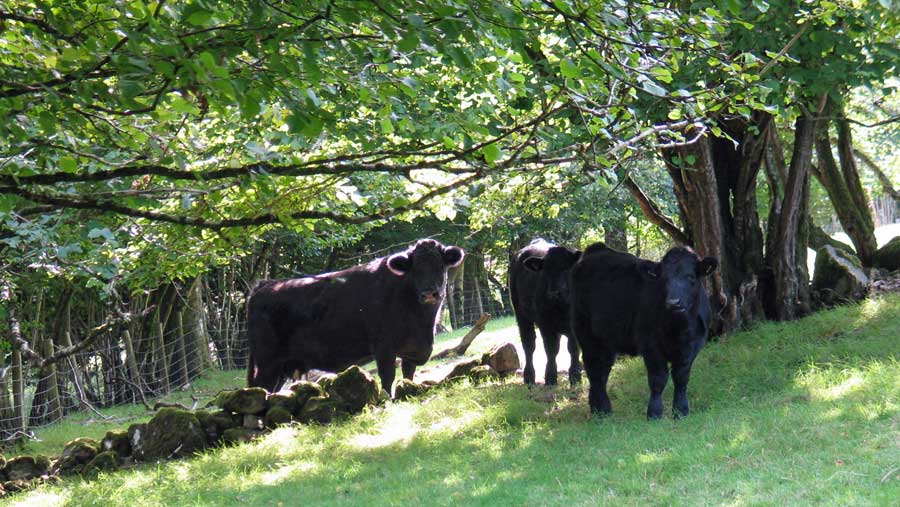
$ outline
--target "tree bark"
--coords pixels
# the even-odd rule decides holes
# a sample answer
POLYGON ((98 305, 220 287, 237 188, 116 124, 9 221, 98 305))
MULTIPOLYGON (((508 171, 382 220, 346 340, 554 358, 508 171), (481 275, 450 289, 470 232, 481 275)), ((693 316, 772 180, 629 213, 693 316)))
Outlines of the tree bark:
POLYGON ((807 242, 805 236, 809 186, 809 176, 817 122, 813 116, 806 114, 796 119, 794 147, 787 179, 785 183, 783 201, 771 251, 767 252, 767 265, 772 275, 772 285, 771 300, 767 306, 777 320, 790 320, 809 312, 808 275, 805 267, 807 242))
POLYGON ((725 231, 721 219, 719 194, 710 141, 708 137, 703 137, 693 144, 663 150, 664 159, 669 173, 674 184, 674 190, 685 225, 692 245, 699 255, 717 257, 720 262, 720 269, 711 276, 707 287, 711 301, 719 317, 714 324, 717 332, 726 332, 736 326, 736 316, 729 302, 729 288, 722 273, 729 270, 733 263, 728 257, 725 247, 725 231), (723 307, 726 311, 720 312, 723 307))
MULTIPOLYGON (((827 192, 842 227, 853 243, 858 257, 863 266, 871 266, 874 253, 877 248, 874 232, 874 223, 865 192, 861 185, 853 154, 852 141, 849 124, 844 119, 836 121, 838 130, 838 147, 840 168, 833 157, 829 131, 829 124, 826 120, 818 122, 815 145, 819 163, 818 170, 813 172, 827 192)), ((839 104, 830 103, 831 111, 839 115, 843 113, 839 104)))

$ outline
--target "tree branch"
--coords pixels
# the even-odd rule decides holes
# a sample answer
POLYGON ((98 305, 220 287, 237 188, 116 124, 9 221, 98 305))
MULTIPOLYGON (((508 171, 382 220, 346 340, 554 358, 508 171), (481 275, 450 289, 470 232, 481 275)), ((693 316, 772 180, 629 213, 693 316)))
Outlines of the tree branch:
POLYGON ((644 215, 650 222, 659 227, 676 242, 683 245, 689 245, 690 242, 685 233, 676 225, 672 219, 664 215, 658 205, 648 196, 643 191, 631 177, 629 174, 621 182, 629 191, 638 203, 644 215))
POLYGON ((882 187, 885 193, 889 194, 894 200, 900 203, 900 193, 893 186, 892 182, 869 155, 854 146, 853 153, 874 172, 882 187))
MULTIPOLYGON (((228 228, 264 225, 281 222, 283 215, 267 213, 256 216, 218 220, 210 220, 198 217, 191 217, 150 210, 137 209, 121 205, 111 201, 82 196, 76 197, 59 194, 50 194, 36 193, 19 187, 0 187, 0 193, 14 194, 36 203, 48 204, 68 208, 94 210, 113 213, 155 221, 218 230, 228 228)), ((424 194, 418 199, 407 205, 386 210, 362 215, 353 215, 322 211, 306 210, 289 214, 290 218, 296 220, 328 220, 342 224, 360 224, 385 219, 410 211, 418 209, 429 200, 484 176, 479 171, 468 176, 461 178, 452 183, 437 188, 424 194)))

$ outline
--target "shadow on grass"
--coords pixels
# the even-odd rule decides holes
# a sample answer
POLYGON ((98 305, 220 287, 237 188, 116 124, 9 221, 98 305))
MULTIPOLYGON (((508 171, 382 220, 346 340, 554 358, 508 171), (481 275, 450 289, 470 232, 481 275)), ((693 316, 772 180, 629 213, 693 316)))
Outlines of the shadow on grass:
MULTIPOLYGON (((67 484, 58 505, 170 505, 594 505, 602 501, 624 505, 684 505, 773 503, 800 504, 882 504, 900 493, 900 481, 889 474, 900 449, 900 404, 896 387, 900 380, 897 303, 874 302, 840 309, 788 324, 766 324, 709 345, 698 357, 690 387, 693 415, 681 421, 645 422, 646 378, 642 362, 637 357, 617 363, 609 387, 616 414, 600 421, 589 417, 585 394, 588 386, 528 389, 517 381, 474 386, 464 382, 413 402, 394 403, 329 427, 285 427, 252 445, 208 452, 191 461, 150 466, 105 477, 103 483, 67 484)), ((666 407, 671 407, 671 387, 667 389, 666 407)))

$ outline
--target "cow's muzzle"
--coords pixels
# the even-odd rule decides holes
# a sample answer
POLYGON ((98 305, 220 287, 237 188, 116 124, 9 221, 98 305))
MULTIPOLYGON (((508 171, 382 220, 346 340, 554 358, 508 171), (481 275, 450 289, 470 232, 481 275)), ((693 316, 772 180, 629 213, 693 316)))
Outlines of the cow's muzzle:
POLYGON ((420 293, 419 298, 421 303, 433 305, 438 303, 440 299, 440 292, 436 290, 428 290, 420 293))

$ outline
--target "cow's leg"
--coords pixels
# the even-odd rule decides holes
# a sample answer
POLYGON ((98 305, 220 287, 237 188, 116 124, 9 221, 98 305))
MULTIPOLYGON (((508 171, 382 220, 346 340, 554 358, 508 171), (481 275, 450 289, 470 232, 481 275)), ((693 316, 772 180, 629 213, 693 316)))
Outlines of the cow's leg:
POLYGON ((533 363, 533 356, 536 346, 536 336, 534 323, 523 317, 517 315, 516 319, 525 355, 524 382, 530 386, 535 384, 535 373, 533 363))
POLYGON ((589 320, 586 316, 574 315, 572 321, 572 330, 583 352, 585 370, 589 383, 589 406, 592 414, 607 415, 611 413, 612 409, 606 388, 609 374, 616 357, 615 353, 605 349, 599 345, 599 338, 593 335, 589 320))
POLYGON ((579 348, 577 340, 572 336, 567 336, 567 347, 571 360, 569 371, 569 380, 571 385, 576 385, 581 383, 581 374, 582 370, 579 355, 579 348))
POLYGON ((404 378, 411 381, 413 380, 417 365, 406 359, 401 359, 401 366, 403 377, 404 378))
POLYGON ((545 378, 545 385, 552 386, 557 384, 557 370, 556 359, 558 354, 560 342, 560 334, 554 331, 544 328, 540 328, 541 335, 546 357, 545 378))
POLYGON ((663 405, 662 394, 668 381, 669 373, 668 367, 665 359, 654 353, 649 352, 644 355, 644 360, 648 375, 648 380, 650 391, 650 398, 648 403, 647 414, 647 419, 660 419, 663 415, 663 405))
POLYGON ((395 355, 386 353, 376 353, 375 357, 378 372, 381 382, 382 389, 388 394, 388 397, 392 397, 392 385, 395 377, 396 369, 395 363, 396 357, 395 355))
POLYGON ((689 380, 692 362, 678 364, 672 363, 672 374, 674 386, 673 409, 673 417, 678 418, 683 417, 688 415, 690 410, 687 395, 687 387, 689 380))

